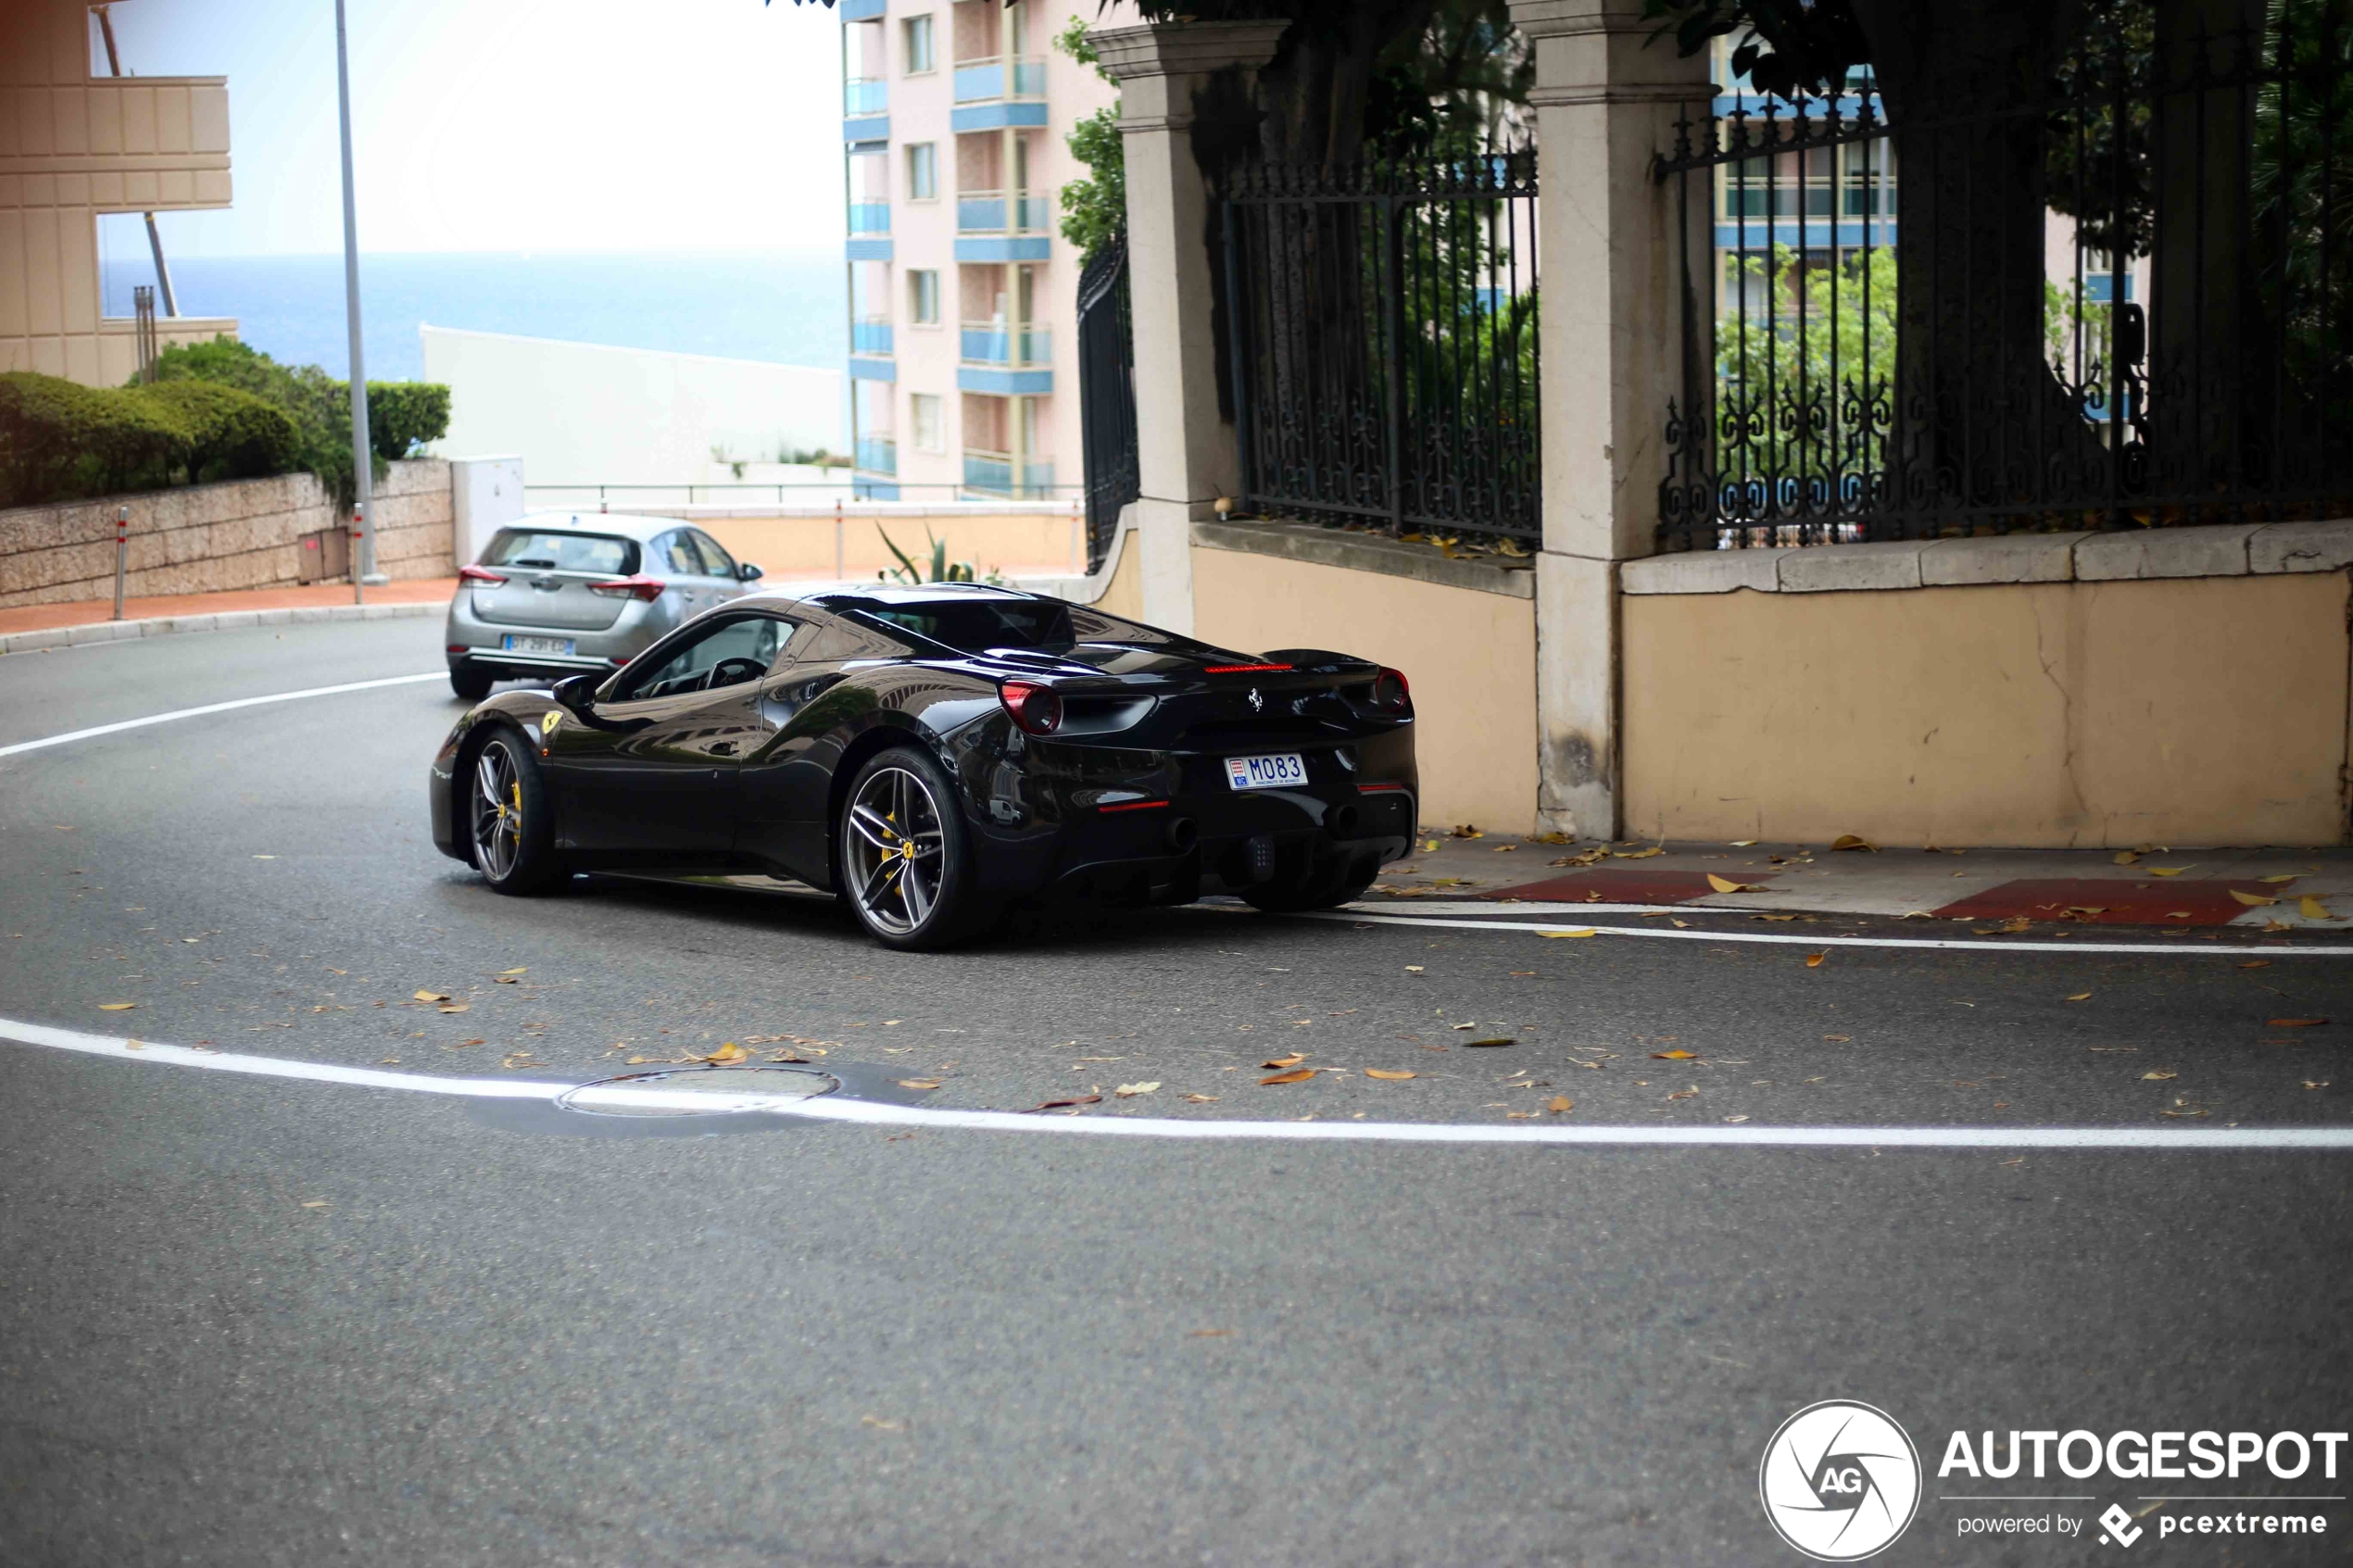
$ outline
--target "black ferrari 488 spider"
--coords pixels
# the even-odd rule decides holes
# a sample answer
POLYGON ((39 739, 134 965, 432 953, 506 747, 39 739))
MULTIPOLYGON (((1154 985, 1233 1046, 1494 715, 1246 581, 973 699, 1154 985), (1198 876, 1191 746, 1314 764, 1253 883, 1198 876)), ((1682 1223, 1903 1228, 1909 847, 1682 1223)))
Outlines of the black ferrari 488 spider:
POLYGON ((434 842, 505 893, 527 893, 579 871, 837 893, 877 940, 897 947, 936 947, 976 932, 1010 901, 1057 896, 1177 904, 1223 888, 1266 910, 1297 910, 1346 903, 1411 846, 1418 805, 1412 706, 1404 676, 1368 661, 1315 649, 1238 654, 1050 597, 984 585, 870 586, 746 596, 682 626, 612 672, 494 695, 459 721, 430 769, 434 842))

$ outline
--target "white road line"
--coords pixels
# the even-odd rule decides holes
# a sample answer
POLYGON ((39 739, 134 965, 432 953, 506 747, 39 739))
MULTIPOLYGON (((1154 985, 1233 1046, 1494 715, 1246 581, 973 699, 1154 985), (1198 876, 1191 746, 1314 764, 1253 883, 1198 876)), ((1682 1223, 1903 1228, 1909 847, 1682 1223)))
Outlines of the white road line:
POLYGON ((144 727, 264 705, 447 679, 447 671, 426 673, 330 685, 227 701, 156 714, 0 746, 0 758, 144 727))
POLYGON ((1595 926, 1580 921, 1529 922, 1405 916, 1352 909, 1308 912, 1297 918, 1454 929, 1533 932, 1592 931, 1600 936, 1625 936, 1718 943, 1725 942, 1799 946, 1810 948, 1856 947, 2033 952, 2049 954, 2095 953, 2259 956, 2266 958, 2353 956, 2353 947, 2284 944, 2278 946, 2236 946, 2199 943, 2106 943, 2065 941, 2017 941, 1815 935, 1625 926, 1595 926))
MULTIPOLYGON (((1559 1123, 1488 1124, 1208 1120, 1190 1121, 1114 1116, 1074 1117, 892 1105, 833 1095, 800 1099, 765 1095, 666 1095, 659 1089, 609 1086, 595 1092, 598 1103, 760 1112, 840 1123, 919 1129, 1185 1140, 1325 1141, 1615 1147, 1873 1148, 2193 1151, 2353 1152, 2353 1127, 2134 1127, 1650 1126, 1564 1124, 1559 1123)), ((0 1018, 0 1039, 124 1061, 179 1066, 240 1074, 469 1098, 552 1102, 575 1085, 537 1080, 446 1077, 223 1052, 94 1035, 0 1018)))

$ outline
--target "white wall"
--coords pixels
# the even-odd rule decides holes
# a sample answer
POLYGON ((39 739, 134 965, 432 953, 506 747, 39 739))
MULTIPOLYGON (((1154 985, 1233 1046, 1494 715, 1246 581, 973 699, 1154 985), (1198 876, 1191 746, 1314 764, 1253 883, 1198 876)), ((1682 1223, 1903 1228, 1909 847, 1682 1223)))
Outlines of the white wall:
POLYGON ((439 451, 516 453, 534 483, 675 483, 703 477, 717 445, 738 457, 774 458, 779 446, 843 448, 843 371, 422 326, 421 330, 425 379, 451 386, 451 421, 439 451))

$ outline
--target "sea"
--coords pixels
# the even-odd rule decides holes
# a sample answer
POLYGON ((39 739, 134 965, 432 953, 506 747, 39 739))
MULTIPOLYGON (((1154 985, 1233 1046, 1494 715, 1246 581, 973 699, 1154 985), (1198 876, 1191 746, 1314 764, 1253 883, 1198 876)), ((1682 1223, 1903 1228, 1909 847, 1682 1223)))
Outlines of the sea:
MULTIPOLYGON (((847 353, 845 268, 837 250, 784 252, 543 253, 389 253, 361 256, 360 268, 364 358, 371 381, 421 379, 420 324, 831 369, 841 365, 847 353)), ((317 364, 341 379, 348 373, 344 262, 339 254, 168 258, 182 315, 235 317, 241 339, 285 364, 317 364)), ((144 257, 108 259, 104 270, 105 310, 109 317, 133 315, 132 288, 154 281, 152 263, 144 257)))

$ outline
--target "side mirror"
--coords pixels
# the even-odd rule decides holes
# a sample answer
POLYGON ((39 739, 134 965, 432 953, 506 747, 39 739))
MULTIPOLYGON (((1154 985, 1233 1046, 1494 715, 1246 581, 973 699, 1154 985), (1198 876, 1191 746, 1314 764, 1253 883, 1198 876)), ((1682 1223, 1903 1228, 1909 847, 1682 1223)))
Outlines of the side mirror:
POLYGON ((553 694, 557 701, 571 711, 585 715, 590 707, 598 684, 597 676, 585 672, 566 677, 554 685, 553 694))
POLYGON ((748 583, 759 580, 764 575, 763 570, 756 564, 747 562, 737 565, 737 580, 748 583))

